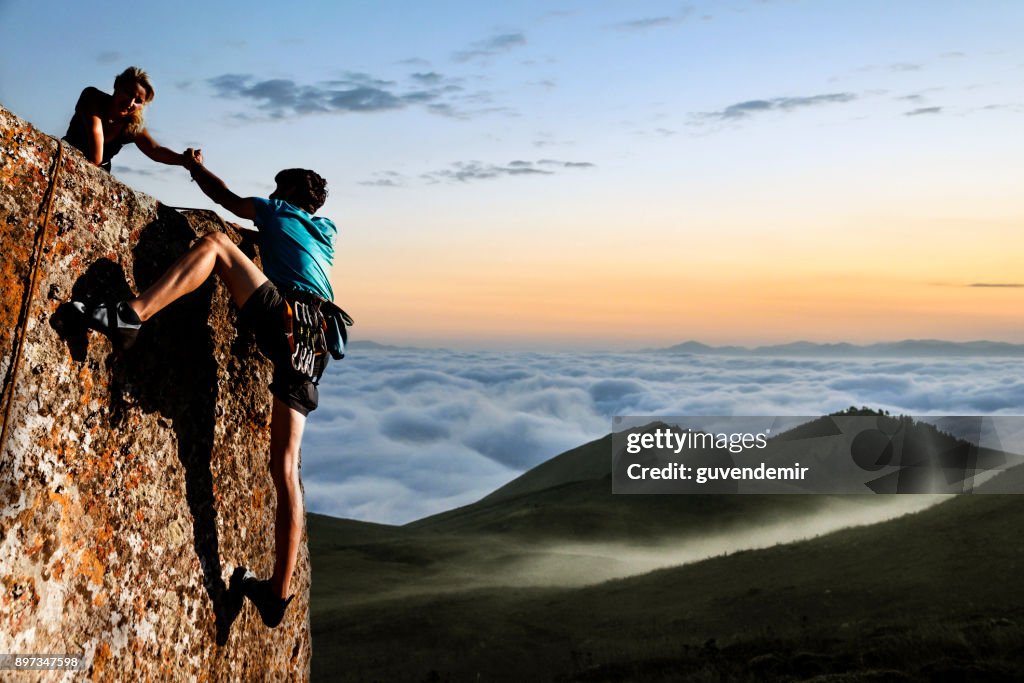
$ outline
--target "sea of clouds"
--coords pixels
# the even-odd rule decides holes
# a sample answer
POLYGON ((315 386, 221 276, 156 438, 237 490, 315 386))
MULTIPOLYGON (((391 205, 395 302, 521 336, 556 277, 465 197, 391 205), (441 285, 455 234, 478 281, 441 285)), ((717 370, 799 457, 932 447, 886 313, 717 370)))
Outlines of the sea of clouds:
POLYGON ((304 440, 302 472, 309 511, 381 523, 400 524, 475 501, 532 467, 564 451, 610 433, 614 415, 820 415, 856 405, 914 415, 955 415, 1024 414, 1024 360, 1018 358, 870 359, 853 360, 699 356, 640 353, 475 352, 426 349, 380 350, 358 349, 329 368, 320 385, 321 407, 310 416, 304 440))

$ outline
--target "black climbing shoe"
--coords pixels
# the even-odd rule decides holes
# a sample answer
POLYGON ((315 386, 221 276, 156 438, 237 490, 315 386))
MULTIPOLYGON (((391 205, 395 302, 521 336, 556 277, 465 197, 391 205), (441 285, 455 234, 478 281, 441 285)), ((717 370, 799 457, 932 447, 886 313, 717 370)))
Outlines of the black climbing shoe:
POLYGON ((228 641, 230 630, 242 609, 244 599, 241 582, 247 571, 244 567, 237 567, 232 574, 229 585, 221 594, 220 599, 215 608, 217 637, 216 641, 218 646, 224 646, 228 641))
POLYGON ((123 350, 129 349, 135 342, 142 323, 135 311, 124 300, 115 304, 103 303, 88 306, 81 302, 74 301, 70 304, 83 318, 84 323, 90 328, 99 331, 109 338, 115 348, 123 350))
POLYGON ((280 624, 290 603, 294 598, 294 594, 283 600, 273 593, 270 580, 258 580, 252 572, 247 571, 241 580, 242 593, 251 600, 256 607, 264 624, 272 629, 280 624))

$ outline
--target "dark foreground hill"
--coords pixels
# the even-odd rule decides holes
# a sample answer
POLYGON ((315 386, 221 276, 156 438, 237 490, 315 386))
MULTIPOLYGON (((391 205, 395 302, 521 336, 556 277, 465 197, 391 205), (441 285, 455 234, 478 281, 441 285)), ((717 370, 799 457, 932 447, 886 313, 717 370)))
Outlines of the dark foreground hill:
MULTIPOLYGON (((366 681, 484 680, 659 681, 688 680, 1015 680, 1024 667, 1024 594, 1019 577, 1024 564, 1024 543, 1017 541, 1024 518, 1024 500, 1007 494, 958 497, 926 511, 873 526, 850 529, 808 541, 751 551, 583 588, 482 588, 369 599, 367 580, 347 581, 354 570, 371 571, 374 566, 322 567, 314 544, 313 626, 315 679, 366 681), (325 610, 317 609, 321 599, 336 591, 361 592, 364 600, 325 610)), ((431 560, 413 550, 406 557, 376 557, 377 565, 403 564, 411 575, 428 567, 431 560)), ((310 519, 311 539, 327 533, 327 519, 310 519)))
POLYGON ((624 540, 657 539, 666 536, 681 537, 693 533, 748 525, 752 517, 764 521, 811 513, 825 506, 823 498, 807 496, 611 496, 611 465, 612 439, 609 435, 562 454, 534 468, 475 503, 407 524, 407 529, 432 532, 500 534, 526 542, 549 540, 624 540))
POLYGON ((1017 541, 1024 518, 1024 500, 1010 494, 953 497, 915 514, 801 541, 724 555, 729 539, 740 539, 732 548, 785 537, 779 529, 800 528, 809 519, 871 519, 863 514, 936 501, 922 496, 612 496, 603 471, 588 454, 609 461, 609 443, 597 441, 558 457, 475 504, 398 528, 309 515, 309 536, 314 575, 311 599, 315 679, 365 681, 508 681, 1015 680, 1024 667, 1024 598, 1019 576, 1024 564, 1024 542, 1017 541), (650 572, 659 557, 699 559, 703 547, 705 561, 650 572))

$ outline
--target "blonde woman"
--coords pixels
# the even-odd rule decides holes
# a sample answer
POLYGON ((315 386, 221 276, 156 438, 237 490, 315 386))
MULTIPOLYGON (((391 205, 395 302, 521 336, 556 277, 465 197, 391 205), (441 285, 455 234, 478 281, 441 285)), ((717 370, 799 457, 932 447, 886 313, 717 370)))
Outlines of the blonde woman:
POLYGON ((154 98, 154 90, 146 72, 136 67, 129 67, 115 78, 113 96, 93 87, 87 87, 82 91, 64 140, 84 153, 88 159, 109 172, 111 168, 111 160, 125 144, 134 143, 149 158, 164 164, 186 166, 186 156, 161 146, 152 139, 144 125, 143 109, 154 98))

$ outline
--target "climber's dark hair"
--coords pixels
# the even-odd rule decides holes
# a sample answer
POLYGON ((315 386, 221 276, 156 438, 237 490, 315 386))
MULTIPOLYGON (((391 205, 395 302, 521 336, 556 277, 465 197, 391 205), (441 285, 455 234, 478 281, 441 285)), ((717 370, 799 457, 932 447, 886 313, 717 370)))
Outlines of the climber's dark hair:
POLYGON ((280 188, 290 188, 291 200, 299 207, 310 213, 314 213, 325 203, 327 196, 326 180, 314 171, 306 169, 293 168, 280 171, 275 177, 275 181, 280 188))

